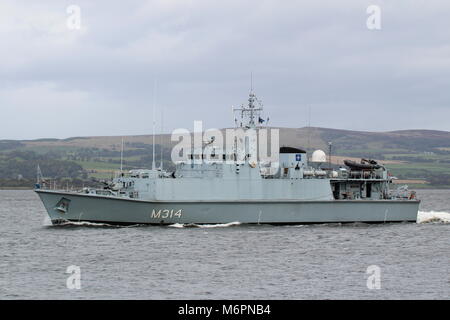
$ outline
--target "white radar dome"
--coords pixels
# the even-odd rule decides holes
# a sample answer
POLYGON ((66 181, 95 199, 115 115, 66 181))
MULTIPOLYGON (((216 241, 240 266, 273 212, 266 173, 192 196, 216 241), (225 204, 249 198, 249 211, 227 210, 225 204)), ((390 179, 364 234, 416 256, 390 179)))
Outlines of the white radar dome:
POLYGON ((311 162, 323 163, 327 161, 326 159, 326 155, 324 151, 320 150, 317 150, 313 152, 311 158, 311 162))

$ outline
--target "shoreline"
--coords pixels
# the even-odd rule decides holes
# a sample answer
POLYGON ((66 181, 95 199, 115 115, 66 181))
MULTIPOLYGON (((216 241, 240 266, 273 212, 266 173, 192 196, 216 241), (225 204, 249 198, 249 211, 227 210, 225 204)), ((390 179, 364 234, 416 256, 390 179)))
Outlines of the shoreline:
MULTIPOLYGON (((430 185, 424 186, 408 185, 408 187, 412 190, 449 190, 450 188, 449 186, 436 186, 430 185)), ((32 191, 35 189, 31 187, 14 187, 2 186, 1 188, 0 186, 0 191, 5 190, 28 190, 32 191)), ((398 186, 404 185, 402 184, 398 184, 398 186)), ((391 189, 394 190, 394 188, 391 189)))

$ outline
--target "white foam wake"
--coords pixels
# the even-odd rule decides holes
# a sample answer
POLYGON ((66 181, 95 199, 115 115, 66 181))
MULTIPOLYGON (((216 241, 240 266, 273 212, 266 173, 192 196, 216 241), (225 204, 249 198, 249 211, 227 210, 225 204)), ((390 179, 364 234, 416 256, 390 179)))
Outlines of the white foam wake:
POLYGON ((239 222, 229 222, 231 223, 217 224, 183 224, 177 223, 169 225, 169 227, 178 228, 194 227, 201 228, 219 228, 235 226, 242 224, 239 222))
POLYGON ((418 211, 417 223, 428 223, 437 222, 446 223, 450 223, 450 214, 449 212, 429 211, 428 212, 424 211, 418 211))
POLYGON ((101 223, 82 221, 66 221, 68 222, 64 222, 60 225, 66 225, 83 226, 113 226, 111 227, 115 226, 110 224, 105 223, 101 223))
POLYGON ((69 226, 78 226, 97 227, 121 227, 110 224, 106 223, 102 223, 83 221, 70 221, 68 220, 57 223, 59 224, 54 225, 52 224, 50 218, 49 221, 45 220, 44 222, 44 226, 60 227, 69 226))

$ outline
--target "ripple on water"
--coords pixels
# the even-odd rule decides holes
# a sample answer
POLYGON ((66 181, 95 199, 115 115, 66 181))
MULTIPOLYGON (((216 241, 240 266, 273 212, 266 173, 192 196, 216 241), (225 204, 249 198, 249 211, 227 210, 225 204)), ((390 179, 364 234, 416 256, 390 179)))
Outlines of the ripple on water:
POLYGON ((450 284, 442 279, 442 274, 450 274, 448 264, 450 236, 450 191, 425 190, 417 192, 422 201, 417 223, 385 224, 378 225, 356 224, 302 225, 285 226, 257 225, 241 225, 237 222, 214 225, 137 226, 123 227, 92 223, 76 222, 61 226, 52 226, 38 197, 31 191, 0 191, 0 224, 2 233, 0 239, 0 299, 256 299, 424 299, 449 298, 450 284), (75 292, 66 288, 67 266, 80 266, 82 289, 75 292), (367 290, 367 268, 372 265, 380 266, 382 290, 367 290))

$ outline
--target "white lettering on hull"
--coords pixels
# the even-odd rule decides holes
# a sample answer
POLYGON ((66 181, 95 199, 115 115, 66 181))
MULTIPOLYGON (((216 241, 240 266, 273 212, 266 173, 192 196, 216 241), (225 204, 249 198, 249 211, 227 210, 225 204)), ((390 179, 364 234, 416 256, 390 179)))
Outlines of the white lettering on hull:
POLYGON ((182 209, 177 210, 175 209, 163 209, 157 210, 153 209, 151 214, 151 218, 159 219, 160 218, 164 219, 169 218, 181 218, 182 214, 182 209))

